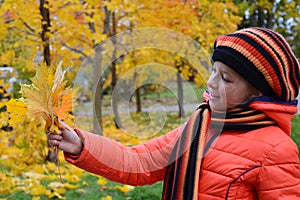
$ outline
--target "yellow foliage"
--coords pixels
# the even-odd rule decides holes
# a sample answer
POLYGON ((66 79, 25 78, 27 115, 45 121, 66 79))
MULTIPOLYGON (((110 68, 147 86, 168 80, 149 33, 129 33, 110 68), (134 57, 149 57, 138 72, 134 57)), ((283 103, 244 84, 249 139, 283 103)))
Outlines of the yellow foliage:
POLYGON ((97 181, 97 184, 101 186, 106 185, 108 182, 105 178, 101 177, 99 177, 97 181))
POLYGON ((12 50, 10 50, 0 56, 0 62, 1 64, 5 64, 9 66, 13 66, 14 64, 15 52, 12 50))
POLYGON ((112 200, 112 197, 108 195, 106 196, 101 198, 101 200, 112 200))
POLYGON ((65 188, 69 190, 72 189, 76 189, 80 187, 80 185, 78 184, 74 185, 69 183, 65 183, 64 186, 65 188))
POLYGON ((114 11, 120 6, 115 2, 107 2, 107 4, 106 5, 108 10, 113 12, 114 11))
POLYGON ((48 196, 49 199, 56 197, 59 199, 65 199, 60 193, 56 192, 51 192, 48 196))
POLYGON ((40 195, 45 195, 49 193, 49 190, 46 189, 46 187, 40 184, 35 184, 35 185, 31 187, 30 192, 30 194, 35 196, 40 195))
POLYGON ((23 123, 23 125, 13 126, 13 131, 11 132, 0 131, 1 136, 0 139, 0 165, 3 170, 0 171, 0 193, 5 195, 19 191, 33 195, 33 198, 38 199, 40 195, 45 195, 49 198, 56 197, 60 199, 64 199, 64 194, 66 190, 75 189, 81 186, 79 183, 80 179, 83 175, 83 171, 80 169, 70 165, 63 160, 60 165, 62 174, 67 183, 62 185, 59 181, 57 167, 54 163, 44 162, 44 157, 38 151, 46 150, 46 134, 44 134, 42 125, 37 126, 35 122, 27 119, 23 123), (49 180, 50 184, 46 186, 40 183, 44 180, 49 180), (42 134, 36 134, 40 132, 42 134))
POLYGON ((80 181, 80 177, 82 177, 82 170, 77 168, 73 169, 71 172, 67 172, 64 176, 64 178, 68 180, 69 182, 73 182, 74 183, 80 181))
POLYGON ((126 185, 122 185, 124 186, 117 185, 116 188, 117 189, 124 193, 125 194, 134 189, 134 186, 126 185))
POLYGON ((26 116, 27 107, 23 102, 23 101, 15 99, 10 99, 9 101, 4 104, 7 106, 7 111, 10 113, 11 117, 9 120, 9 124, 15 124, 19 123, 23 121, 25 116, 26 116))

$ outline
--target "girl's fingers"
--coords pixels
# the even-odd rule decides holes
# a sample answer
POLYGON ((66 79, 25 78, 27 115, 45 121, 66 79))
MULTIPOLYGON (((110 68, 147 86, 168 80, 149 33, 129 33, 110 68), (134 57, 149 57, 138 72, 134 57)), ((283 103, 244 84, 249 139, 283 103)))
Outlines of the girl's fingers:
POLYGON ((48 139, 51 140, 59 140, 59 141, 63 139, 63 137, 62 136, 57 134, 49 133, 48 135, 48 139))
POLYGON ((51 147, 56 146, 60 145, 58 144, 61 142, 57 140, 53 140, 49 139, 48 142, 51 147))
POLYGON ((73 130, 70 126, 63 121, 59 120, 61 121, 59 121, 60 125, 64 127, 63 129, 68 130, 68 131, 73 130))

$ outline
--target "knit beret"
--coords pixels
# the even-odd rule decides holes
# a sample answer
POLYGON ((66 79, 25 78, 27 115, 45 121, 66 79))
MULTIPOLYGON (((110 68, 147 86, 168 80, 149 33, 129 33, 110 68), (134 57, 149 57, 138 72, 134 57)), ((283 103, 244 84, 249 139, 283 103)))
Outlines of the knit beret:
POLYGON ((236 31, 232 34, 222 35, 216 38, 214 45, 214 51, 212 57, 212 61, 219 61, 225 64, 241 75, 265 96, 274 97, 282 101, 292 101, 297 97, 299 89, 299 63, 286 40, 279 34, 269 29, 257 27, 252 27, 236 31))

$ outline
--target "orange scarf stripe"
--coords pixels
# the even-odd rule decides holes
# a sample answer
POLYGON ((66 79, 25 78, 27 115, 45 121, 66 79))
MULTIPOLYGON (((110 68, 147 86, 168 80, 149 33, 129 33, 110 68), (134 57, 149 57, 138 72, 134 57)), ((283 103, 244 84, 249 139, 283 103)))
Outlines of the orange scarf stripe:
POLYGON ((205 116, 202 121, 203 121, 203 124, 207 126, 203 129, 200 130, 202 131, 200 134, 200 140, 198 146, 198 154, 197 159, 198 161, 196 165, 196 168, 194 176, 196 177, 194 179, 195 181, 193 194, 194 198, 198 196, 199 180, 200 176, 200 172, 204 151, 207 135, 209 127, 209 123, 210 115, 211 114, 209 110, 205 110, 203 115, 205 116))
POLYGON ((224 119, 212 118, 213 123, 214 122, 223 123, 238 123, 249 122, 249 121, 251 122, 264 119, 267 117, 266 114, 262 113, 261 114, 253 116, 243 117, 245 118, 240 118, 224 119))
MULTIPOLYGON (((181 172, 180 173, 178 185, 184 185, 185 181, 186 174, 187 170, 188 162, 190 152, 190 148, 189 148, 194 138, 191 137, 194 135, 190 134, 186 134, 184 139, 186 141, 183 141, 184 145, 184 150, 182 151, 178 151, 177 158, 178 158, 181 156, 182 156, 182 163, 180 169, 181 172), (183 152, 185 152, 181 155, 180 154, 183 152)), ((197 110, 197 111, 193 113, 189 120, 189 126, 186 126, 186 131, 187 133, 191 133, 194 131, 193 128, 195 125, 196 119, 200 111, 201 110, 197 110)), ((177 193, 178 197, 178 199, 184 199, 184 190, 179 189, 177 193)))

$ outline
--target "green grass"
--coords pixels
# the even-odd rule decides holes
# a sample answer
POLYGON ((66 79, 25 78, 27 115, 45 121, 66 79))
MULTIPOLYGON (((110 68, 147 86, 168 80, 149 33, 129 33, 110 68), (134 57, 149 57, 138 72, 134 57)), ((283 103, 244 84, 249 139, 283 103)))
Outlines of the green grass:
MULTIPOLYGON (((292 122, 292 132, 291 136, 292 138, 296 143, 298 147, 299 153, 300 151, 300 115, 295 115, 292 122)), ((300 153, 299 155, 299 160, 300 158, 300 153)))
POLYGON ((104 187, 100 187, 97 183, 98 178, 95 176, 87 173, 82 180, 88 183, 84 186, 74 190, 68 190, 65 195, 66 199, 74 199, 87 200, 100 199, 107 196, 111 196, 113 200, 122 200, 126 199, 135 200, 140 200, 142 199, 147 200, 151 200, 160 199, 162 190, 162 183, 158 183, 153 185, 136 187, 131 191, 126 194, 123 193, 115 188, 115 186, 119 185, 121 185, 116 183, 112 182, 109 181, 104 187))
MULTIPOLYGON (((93 175, 87 173, 83 178, 81 182, 85 181, 85 184, 77 189, 69 190, 68 189, 64 195, 65 199, 69 200, 100 200, 106 196, 110 196, 114 200, 157 200, 161 199, 162 189, 162 182, 147 186, 139 186, 135 188, 129 192, 125 194, 115 188, 115 186, 120 185, 116 183, 109 181, 105 187, 100 187, 97 183, 97 178, 93 175)), ((9 200, 30 200, 33 198, 30 194, 21 192, 18 191, 9 195, 9 196, 1 194, 0 197, 9 200)), ((43 195, 44 196, 39 196, 41 200, 48 200, 48 197, 43 195)), ((54 199, 60 199, 55 197, 54 199)))
POLYGON ((96 176, 86 173, 83 179, 87 184, 84 186, 74 190, 68 190, 65 195, 66 199, 74 199, 87 200, 100 199, 107 196, 111 196, 113 200, 125 200, 123 199, 132 200, 157 200, 161 199, 162 189, 162 181, 155 184, 146 186, 138 186, 129 192, 125 194, 114 188, 120 184, 109 181, 104 187, 99 186, 97 183, 98 178, 96 176))

